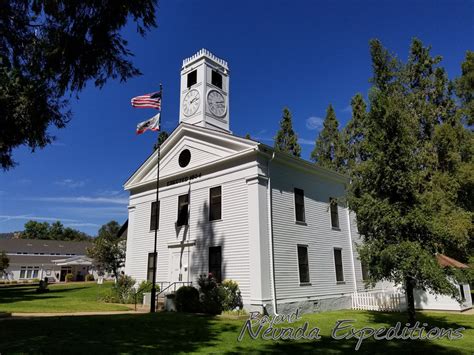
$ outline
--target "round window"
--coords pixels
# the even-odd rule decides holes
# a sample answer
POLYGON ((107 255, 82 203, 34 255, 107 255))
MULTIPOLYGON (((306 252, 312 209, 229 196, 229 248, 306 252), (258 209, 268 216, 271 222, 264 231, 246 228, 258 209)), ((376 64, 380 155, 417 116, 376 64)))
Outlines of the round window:
POLYGON ((189 164, 191 158, 191 154, 189 150, 187 149, 186 149, 182 151, 179 156, 179 163, 180 167, 184 168, 185 167, 189 164))

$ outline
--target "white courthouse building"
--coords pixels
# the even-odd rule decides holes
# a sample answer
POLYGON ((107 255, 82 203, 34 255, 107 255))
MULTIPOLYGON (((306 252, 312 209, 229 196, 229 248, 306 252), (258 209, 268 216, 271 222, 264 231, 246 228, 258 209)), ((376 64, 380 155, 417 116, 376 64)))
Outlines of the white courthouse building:
POLYGON ((330 309, 351 308, 351 293, 364 289, 363 272, 355 247, 360 241, 354 218, 344 202, 349 178, 285 153, 276 152, 273 148, 259 142, 233 135, 230 129, 229 104, 229 69, 227 63, 203 49, 193 56, 183 61, 181 76, 179 125, 162 145, 159 176, 159 205, 155 207, 158 151, 154 152, 125 183, 124 188, 130 192, 127 246, 125 273, 139 281, 151 279, 155 228, 158 228, 158 241, 157 282, 164 286, 176 282, 196 282, 199 276, 211 273, 220 280, 231 279, 239 283, 245 309, 283 312, 298 307, 308 311, 330 309), (159 214, 158 226, 154 225, 156 210, 159 214))

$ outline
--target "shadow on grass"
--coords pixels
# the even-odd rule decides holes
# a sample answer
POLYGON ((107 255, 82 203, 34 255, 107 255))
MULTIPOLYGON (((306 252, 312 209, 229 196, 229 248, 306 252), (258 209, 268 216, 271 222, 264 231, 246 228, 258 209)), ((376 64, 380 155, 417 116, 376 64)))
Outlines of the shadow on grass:
POLYGON ((19 352, 34 353, 62 353, 66 352, 83 353, 135 353, 162 352, 166 353, 199 351, 201 347, 214 345, 218 340, 220 334, 224 332, 238 333, 238 326, 226 323, 217 325, 218 321, 214 317, 177 313, 158 313, 156 314, 110 315, 15 319, 0 321, 0 352, 13 353, 19 352), (54 341, 51 341, 51 334, 54 334, 54 341))
POLYGON ((62 293, 74 292, 88 287, 63 288, 59 289, 51 288, 49 292, 40 294, 36 292, 37 286, 29 286, 31 287, 15 288, 5 288, 0 290, 0 305, 3 304, 12 303, 20 301, 32 301, 42 299, 40 300, 55 298, 59 298, 62 293))

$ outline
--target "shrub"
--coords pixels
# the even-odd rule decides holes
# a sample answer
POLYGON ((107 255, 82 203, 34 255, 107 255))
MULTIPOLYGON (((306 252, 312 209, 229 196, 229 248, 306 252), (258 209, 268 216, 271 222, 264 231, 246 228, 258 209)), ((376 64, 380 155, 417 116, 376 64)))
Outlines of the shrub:
POLYGON ((95 279, 93 275, 91 274, 87 274, 85 277, 85 281, 94 281, 95 279))
POLYGON ((134 297, 135 291, 133 288, 135 281, 131 276, 127 275, 121 275, 118 279, 112 291, 115 295, 119 303, 134 303, 134 297))
POLYGON ((17 284, 19 282, 17 280, 13 280, 9 283, 13 284, 17 284))
POLYGON ((221 285, 223 289, 222 294, 223 294, 222 305, 222 309, 225 311, 231 311, 235 309, 241 309, 243 306, 240 289, 236 281, 230 280, 224 280, 221 285))
POLYGON ((41 281, 37 278, 35 278, 31 281, 34 283, 38 283, 41 281))
POLYGON ((69 273, 67 275, 66 273, 65 280, 67 282, 72 282, 74 277, 73 278, 73 274, 69 273))
MULTIPOLYGON (((135 301, 138 303, 142 304, 143 302, 143 294, 147 292, 151 292, 152 286, 152 282, 148 281, 142 281, 139 285, 135 292, 135 301)), ((159 291, 159 286, 157 285, 155 285, 157 294, 159 291)))
POLYGON ((199 299, 199 291, 195 288, 191 286, 182 286, 177 290, 176 295, 175 302, 177 311, 182 312, 187 312, 191 313, 198 312, 200 308, 199 299))
POLYGON ((198 280, 198 284, 200 287, 200 299, 203 312, 214 315, 222 313, 222 301, 224 297, 224 292, 225 292, 223 287, 218 286, 216 279, 210 274, 207 277, 202 275, 200 277, 198 280))
POLYGON ((5 281, 4 280, 0 280, 0 285, 5 284, 5 281))

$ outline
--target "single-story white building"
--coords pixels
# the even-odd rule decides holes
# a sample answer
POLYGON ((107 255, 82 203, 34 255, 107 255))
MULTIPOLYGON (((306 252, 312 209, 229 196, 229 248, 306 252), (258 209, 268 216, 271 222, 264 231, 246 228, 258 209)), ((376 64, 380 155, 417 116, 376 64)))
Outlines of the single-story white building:
POLYGON ((44 279, 46 276, 50 282, 56 282, 65 281, 66 274, 72 274, 75 281, 83 281, 88 273, 92 273, 93 267, 92 260, 86 256, 86 248, 93 244, 89 242, 63 241, 51 240, 26 239, 9 239, 5 240, 0 240, 0 251, 5 251, 9 259, 9 267, 1 277, 7 280, 26 281, 36 279, 44 279))

